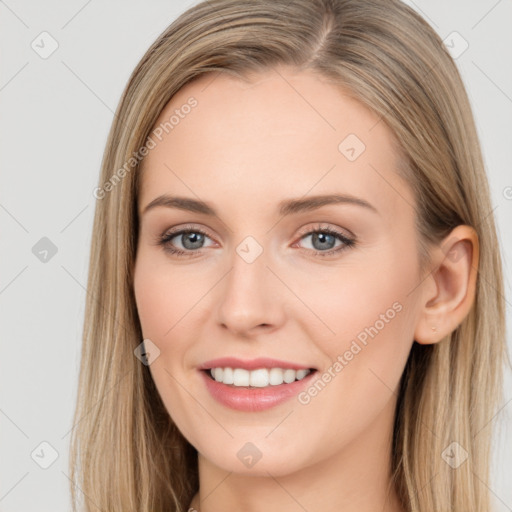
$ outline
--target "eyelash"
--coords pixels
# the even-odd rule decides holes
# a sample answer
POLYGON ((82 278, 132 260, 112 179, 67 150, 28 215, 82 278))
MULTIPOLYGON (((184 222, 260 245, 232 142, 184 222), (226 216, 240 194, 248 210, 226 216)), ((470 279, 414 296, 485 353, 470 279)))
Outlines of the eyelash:
MULTIPOLYGON (((356 243, 355 239, 349 238, 342 233, 332 228, 326 227, 321 227, 320 225, 305 232, 300 235, 299 241, 312 234, 325 233, 333 236, 344 243, 337 248, 324 251, 305 249, 309 252, 313 252, 313 255, 322 257, 334 255, 354 246, 356 243)), ((210 238, 206 232, 200 228, 186 226, 188 227, 172 232, 164 232, 161 236, 157 237, 156 243, 164 248, 165 251, 170 253, 179 257, 196 257, 191 255, 201 250, 183 250, 175 248, 170 244, 170 240, 180 235, 191 233, 198 233, 210 238)))

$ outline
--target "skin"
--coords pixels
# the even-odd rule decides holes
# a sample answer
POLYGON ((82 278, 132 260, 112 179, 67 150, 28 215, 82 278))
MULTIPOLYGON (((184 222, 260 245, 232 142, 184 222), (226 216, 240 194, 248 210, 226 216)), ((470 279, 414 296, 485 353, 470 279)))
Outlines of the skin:
MULTIPOLYGON (((182 88, 163 110, 157 124, 165 120, 192 95, 199 103, 145 157, 138 206, 141 221, 134 277, 135 296, 143 332, 161 351, 149 369, 170 416, 199 454, 200 489, 190 505, 201 512, 244 511, 403 511, 389 483, 392 430, 399 381, 413 343, 438 343, 466 317, 474 297, 478 251, 478 238, 469 226, 458 226, 439 246, 433 247, 431 272, 420 274, 411 188, 395 171, 398 157, 391 132, 375 114, 317 75, 282 67, 252 76, 249 83, 224 75, 204 75, 182 88), (397 302, 402 308, 307 405, 294 398, 263 412, 240 412, 225 407, 212 399, 196 367, 216 357, 233 356, 243 359, 270 357, 300 363, 326 373, 338 356, 343 355, 360 332, 372 325, 397 302), (378 212, 353 204, 333 204, 283 217, 277 212, 280 200, 333 193, 355 196, 369 202, 378 212), (190 225, 207 231, 202 248, 192 249, 183 257, 172 255, 155 242, 161 234, 190 225), (216 209, 217 217, 161 206, 142 212, 151 201, 163 193, 206 201, 216 209), (336 237, 323 246, 310 233, 321 225, 356 238, 356 244, 330 256, 314 254, 343 245, 336 237), (355 134, 367 148, 352 162, 337 147, 348 134, 355 134), (245 467, 236 454, 247 441, 253 443, 263 456, 252 468, 245 467), (235 250, 250 235, 264 251, 250 264, 235 250)), ((177 236, 166 244, 185 250, 183 236, 177 236)))

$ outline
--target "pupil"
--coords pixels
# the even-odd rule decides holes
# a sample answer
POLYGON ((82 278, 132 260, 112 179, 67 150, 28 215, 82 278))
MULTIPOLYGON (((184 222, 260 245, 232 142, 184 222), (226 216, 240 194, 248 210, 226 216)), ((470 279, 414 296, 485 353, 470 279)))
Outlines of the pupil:
POLYGON ((330 234, 324 233, 316 233, 314 234, 313 235, 313 245, 318 249, 329 249, 333 247, 333 243, 335 242, 334 236, 330 234), (318 241, 320 242, 320 247, 316 247, 315 242, 319 242, 318 241))
POLYGON ((189 233, 185 235, 182 241, 184 247, 188 249, 193 249, 200 248, 201 244, 203 240, 203 235, 199 233, 189 233))

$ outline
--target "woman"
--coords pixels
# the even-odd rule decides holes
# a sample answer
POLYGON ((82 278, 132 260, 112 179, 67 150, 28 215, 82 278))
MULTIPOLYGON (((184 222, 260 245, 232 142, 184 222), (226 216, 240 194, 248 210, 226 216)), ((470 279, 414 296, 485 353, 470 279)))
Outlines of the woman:
POLYGON ((72 475, 84 498, 83 510, 136 511, 300 510, 489 511, 488 469, 492 419, 500 399, 505 355, 503 287, 500 256, 485 173, 471 110, 459 73, 438 36, 418 14, 397 0, 209 0, 186 11, 158 38, 133 72, 120 103, 107 144, 97 196, 78 402, 70 463, 72 475))

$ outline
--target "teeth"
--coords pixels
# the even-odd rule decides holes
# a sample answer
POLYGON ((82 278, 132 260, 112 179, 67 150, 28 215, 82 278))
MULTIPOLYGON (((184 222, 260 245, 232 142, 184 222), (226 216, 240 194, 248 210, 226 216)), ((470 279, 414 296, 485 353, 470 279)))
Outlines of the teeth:
POLYGON ((291 383, 297 380, 302 380, 312 371, 308 369, 302 369, 298 370, 275 368, 267 369, 263 368, 250 371, 239 368, 228 368, 212 368, 210 371, 211 376, 218 382, 239 387, 266 387, 270 385, 280 385, 284 383, 291 383))
POLYGON ((307 369, 296 370, 296 378, 297 380, 301 380, 311 372, 309 371, 311 370, 307 369))
POLYGON ((269 373, 267 369, 258 369, 250 372, 246 372, 249 374, 249 382, 250 386, 255 387, 265 387, 269 385, 269 373))
POLYGON ((222 379, 221 379, 224 384, 233 384, 234 382, 234 373, 232 368, 224 368, 222 375, 222 379))
POLYGON ((283 379, 285 383, 290 383, 295 381, 295 379, 296 371, 292 369, 286 369, 283 374, 283 379))
POLYGON ((233 370, 233 384, 239 386, 249 386, 250 380, 250 372, 244 369, 239 369, 237 368, 233 370))
POLYGON ((284 372, 282 369, 278 368, 271 368, 269 372, 269 383, 272 385, 279 385, 283 383, 284 382, 284 378, 283 376, 284 372))

